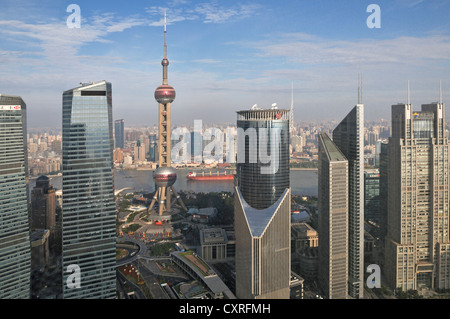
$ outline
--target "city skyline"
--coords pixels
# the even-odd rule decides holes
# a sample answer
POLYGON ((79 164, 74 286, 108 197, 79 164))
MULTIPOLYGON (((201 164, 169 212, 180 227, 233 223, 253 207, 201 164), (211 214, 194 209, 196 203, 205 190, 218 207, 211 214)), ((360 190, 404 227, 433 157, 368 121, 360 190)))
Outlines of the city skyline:
POLYGON ((435 92, 435 100, 439 100, 439 81, 442 81, 443 101, 448 99, 450 40, 448 22, 444 18, 450 4, 443 1, 427 2, 379 1, 381 28, 369 28, 366 21, 372 13, 367 11, 370 2, 295 2, 279 5, 271 0, 245 3, 216 1, 212 2, 168 1, 155 6, 151 3, 140 1, 130 4, 110 3, 106 9, 103 3, 76 2, 81 12, 80 28, 69 28, 67 24, 72 11, 67 11, 70 2, 42 1, 38 5, 30 1, 13 1, 5 0, 0 15, 0 38, 4 45, 0 50, 3 67, 0 83, 4 92, 23 96, 29 106, 29 127, 60 126, 60 91, 77 83, 106 79, 115 85, 114 119, 124 118, 128 125, 152 125, 156 122, 152 91, 159 84, 162 35, 159 29, 163 22, 163 10, 167 9, 172 74, 178 97, 173 118, 173 125, 196 120, 233 122, 234 111, 250 108, 255 103, 265 108, 276 102, 280 107, 287 108, 291 105, 291 83, 294 97, 294 120, 336 120, 347 106, 357 103, 357 76, 361 73, 364 81, 364 101, 367 119, 389 118, 391 103, 407 101, 407 80, 411 85, 411 102, 415 105, 430 103, 430 93, 435 92))

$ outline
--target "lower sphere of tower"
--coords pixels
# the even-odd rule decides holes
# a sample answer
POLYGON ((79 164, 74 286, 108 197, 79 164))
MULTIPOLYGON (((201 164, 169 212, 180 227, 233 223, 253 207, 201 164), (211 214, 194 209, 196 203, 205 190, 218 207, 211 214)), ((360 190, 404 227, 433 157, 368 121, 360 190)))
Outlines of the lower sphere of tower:
POLYGON ((167 187, 171 186, 175 183, 177 178, 177 174, 175 169, 171 167, 159 167, 154 171, 153 176, 154 181, 157 187, 167 187))

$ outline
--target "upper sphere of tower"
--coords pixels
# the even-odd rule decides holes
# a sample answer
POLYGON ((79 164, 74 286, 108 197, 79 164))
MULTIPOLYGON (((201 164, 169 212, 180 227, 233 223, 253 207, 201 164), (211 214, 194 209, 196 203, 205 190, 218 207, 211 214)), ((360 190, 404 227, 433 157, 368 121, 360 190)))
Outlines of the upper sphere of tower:
POLYGON ((168 66, 169 64, 169 60, 166 58, 165 58, 161 61, 161 65, 164 66, 168 66))
POLYGON ((158 102, 159 103, 163 104, 172 103, 176 96, 176 94, 175 90, 172 86, 162 84, 164 85, 161 85, 156 89, 154 94, 155 98, 158 102))

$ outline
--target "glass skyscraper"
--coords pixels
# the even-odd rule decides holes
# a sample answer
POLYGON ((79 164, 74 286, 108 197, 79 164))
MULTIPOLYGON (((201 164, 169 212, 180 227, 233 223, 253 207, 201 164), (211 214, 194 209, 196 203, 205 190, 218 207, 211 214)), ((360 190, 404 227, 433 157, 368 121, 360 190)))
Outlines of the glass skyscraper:
POLYGON ((291 199, 289 173, 289 111, 272 108, 267 110, 255 109, 238 112, 237 129, 238 145, 235 196, 236 276, 236 297, 247 299, 264 299, 268 298, 289 299, 290 293, 291 257, 290 242, 290 217, 291 199))
POLYGON ((26 105, 21 97, 8 95, 0 94, 0 299, 26 299, 30 297, 30 284, 31 252, 29 232, 28 193, 28 181, 26 126, 26 105))
POLYGON ((62 242, 63 282, 63 298, 88 298, 92 299, 109 298, 115 298, 116 294, 116 217, 113 185, 112 164, 113 137, 112 122, 112 98, 111 83, 104 81, 95 83, 83 84, 79 87, 63 92, 63 181, 62 186, 63 200, 62 242), (72 273, 67 269, 71 265, 78 266, 81 274, 80 287, 76 288, 69 284, 72 273))
POLYGON ((269 207, 279 199, 284 192, 286 188, 290 188, 289 171, 289 110, 273 109, 258 109, 254 110, 238 111, 237 128, 237 146, 236 183, 240 190, 246 202, 254 208, 261 209, 269 207))
POLYGON ((115 143, 115 147, 118 148, 123 149, 124 147, 124 137, 125 139, 124 130, 124 119, 119 119, 121 120, 115 120, 114 123, 114 127, 115 143))

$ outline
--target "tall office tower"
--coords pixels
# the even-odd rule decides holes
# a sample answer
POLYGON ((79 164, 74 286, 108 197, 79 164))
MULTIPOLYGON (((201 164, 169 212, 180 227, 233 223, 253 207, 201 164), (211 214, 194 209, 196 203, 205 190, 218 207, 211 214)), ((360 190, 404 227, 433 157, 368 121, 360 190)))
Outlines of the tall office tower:
POLYGON ((450 289, 450 252, 449 229, 449 165, 448 140, 445 136, 445 108, 442 101, 425 105, 420 112, 414 110, 408 99, 408 103, 392 105, 392 135, 389 140, 388 187, 388 214, 385 259, 385 273, 388 286, 405 291, 412 289, 419 291, 423 289, 450 289))
POLYGON ((113 190, 112 159, 113 142, 112 115, 112 98, 111 83, 104 81, 94 83, 87 83, 63 93, 63 145, 62 216, 62 255, 63 277, 63 298, 89 299, 116 298, 116 210, 113 190), (72 273, 68 270, 70 265, 78 265, 81 275, 80 288, 74 288, 70 283, 72 273))
POLYGON ((290 188, 289 161, 289 110, 275 109, 253 109, 238 112, 237 127, 237 135, 238 143, 236 171, 236 184, 239 188, 246 202, 251 206, 258 209, 263 209, 269 207, 281 197, 286 188, 290 188))
POLYGON ((274 109, 265 110, 257 109, 238 112, 237 128, 238 144, 235 195, 236 279, 236 294, 238 298, 251 299, 261 299, 272 298, 289 299, 290 293, 290 258, 291 254, 290 241, 290 215, 291 201, 289 173, 289 111, 274 109))
POLYGON ((176 170, 171 167, 171 127, 170 123, 171 117, 171 103, 175 100, 176 93, 173 87, 168 84, 168 68, 169 62, 167 58, 166 29, 166 14, 164 17, 164 57, 161 63, 163 67, 163 79, 162 84, 155 91, 154 96, 159 104, 159 133, 158 148, 159 166, 154 172, 153 176, 156 187, 156 191, 148 210, 151 211, 157 201, 159 208, 160 217, 165 212, 170 212, 172 204, 177 201, 184 210, 188 210, 187 209, 173 186, 177 177, 176 170), (175 197, 172 203, 171 191, 175 197))
POLYGON ((36 180, 36 184, 34 188, 31 193, 31 227, 34 229, 46 229, 51 230, 55 227, 56 221, 56 195, 55 190, 51 184, 50 186, 50 179, 46 176, 41 176, 36 180))
POLYGON ((326 133, 320 133, 318 137, 319 139, 318 180, 318 204, 319 218, 318 222, 319 230, 319 266, 318 277, 319 285, 328 299, 346 299, 348 295, 349 260, 348 256, 349 240, 348 227, 349 195, 349 168, 348 161, 345 156, 326 133))
POLYGON ((118 148, 123 149, 124 147, 125 134, 124 131, 124 119, 119 119, 121 120, 115 120, 114 122, 114 126, 115 144, 115 148, 118 148))
POLYGON ((358 103, 333 131, 333 141, 344 155, 348 161, 348 170, 349 196, 348 200, 349 212, 348 228, 349 236, 349 250, 348 254, 349 260, 349 285, 348 289, 349 295, 353 298, 362 298, 364 290, 364 221, 364 106, 361 102, 360 96, 358 103))
POLYGON ((28 178, 26 128, 26 105, 21 97, 8 95, 0 94, 0 270, 0 299, 26 299, 30 297, 30 286, 31 252, 29 232, 28 197, 28 178))

